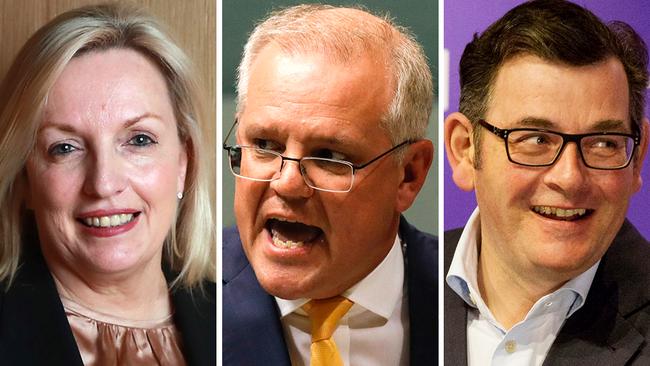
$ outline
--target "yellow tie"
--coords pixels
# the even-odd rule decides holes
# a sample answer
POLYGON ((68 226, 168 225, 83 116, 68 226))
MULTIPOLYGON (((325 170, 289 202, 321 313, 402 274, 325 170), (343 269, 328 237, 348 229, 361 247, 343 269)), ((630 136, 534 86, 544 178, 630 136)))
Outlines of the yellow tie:
POLYGON ((344 366, 334 340, 331 338, 337 326, 338 321, 349 311, 353 304, 350 300, 340 296, 330 298, 313 300, 303 306, 311 321, 311 357, 310 366, 344 366))

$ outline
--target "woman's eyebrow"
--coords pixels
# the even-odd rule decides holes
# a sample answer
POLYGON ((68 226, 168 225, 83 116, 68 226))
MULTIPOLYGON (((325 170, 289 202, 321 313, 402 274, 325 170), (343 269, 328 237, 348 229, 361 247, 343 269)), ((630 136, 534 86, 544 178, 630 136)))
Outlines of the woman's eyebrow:
POLYGON ((127 128, 139 122, 144 119, 156 119, 160 121, 164 121, 162 117, 154 113, 148 112, 142 114, 132 118, 127 119, 124 123, 124 127, 127 128))
MULTIPOLYGON (((77 130, 74 124, 68 122, 51 119, 45 119, 41 124, 38 131, 39 132, 43 130, 52 128, 66 132, 76 132, 77 130)), ((162 121, 162 117, 154 113, 147 112, 136 116, 128 118, 124 120, 123 125, 124 128, 128 128, 139 122, 144 119, 156 119, 162 121)))

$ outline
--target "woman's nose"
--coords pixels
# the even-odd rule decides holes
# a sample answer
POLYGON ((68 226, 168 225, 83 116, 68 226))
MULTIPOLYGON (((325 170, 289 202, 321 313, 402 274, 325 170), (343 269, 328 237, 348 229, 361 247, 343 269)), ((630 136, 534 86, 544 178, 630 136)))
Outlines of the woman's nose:
POLYGON ((84 186, 84 191, 87 195, 99 198, 106 198, 120 193, 125 190, 126 182, 126 169, 119 155, 109 150, 94 153, 92 157, 87 162, 85 166, 86 172, 84 186))

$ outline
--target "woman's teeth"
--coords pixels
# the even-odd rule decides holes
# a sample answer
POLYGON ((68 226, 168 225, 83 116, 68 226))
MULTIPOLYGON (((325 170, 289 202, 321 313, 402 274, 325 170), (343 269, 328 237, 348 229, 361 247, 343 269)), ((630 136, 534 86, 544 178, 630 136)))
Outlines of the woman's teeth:
POLYGON ((87 217, 82 220, 87 226, 96 227, 113 227, 123 225, 133 220, 135 214, 115 214, 117 215, 94 217, 87 217))

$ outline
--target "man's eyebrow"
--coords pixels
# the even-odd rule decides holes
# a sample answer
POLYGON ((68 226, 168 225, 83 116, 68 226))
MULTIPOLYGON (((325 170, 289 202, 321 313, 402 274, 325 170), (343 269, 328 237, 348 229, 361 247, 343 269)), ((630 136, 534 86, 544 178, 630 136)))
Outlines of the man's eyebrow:
MULTIPOLYGON (((353 146, 357 143, 351 138, 347 138, 347 136, 337 134, 333 136, 319 135, 318 134, 309 136, 309 142, 331 146, 353 146)), ((282 129, 275 126, 267 126, 263 124, 255 123, 249 123, 244 129, 244 135, 270 137, 280 135, 282 131, 282 129)))
POLYGON ((550 129, 557 128, 557 125, 551 121, 547 119, 536 117, 527 117, 518 121, 516 124, 519 127, 528 127, 537 128, 550 129))
MULTIPOLYGON (((557 130, 561 125, 547 119, 536 117, 527 117, 517 122, 517 127, 527 127, 557 130)), ((618 131, 625 130, 626 123, 624 121, 615 119, 605 119, 593 123, 588 130, 601 132, 602 131, 618 131)))
POLYGON ((595 123, 591 128, 592 129, 598 131, 618 131, 625 130, 626 123, 621 120, 610 119, 602 120, 595 123))
POLYGON ((351 139, 347 138, 342 138, 338 136, 315 136, 312 138, 313 142, 314 142, 328 146, 353 146, 357 144, 351 139))
POLYGON ((276 127, 263 125, 265 124, 248 122, 245 127, 240 123, 237 127, 238 132, 242 132, 247 135, 257 135, 265 133, 269 133, 273 134, 278 132, 280 130, 276 127))

